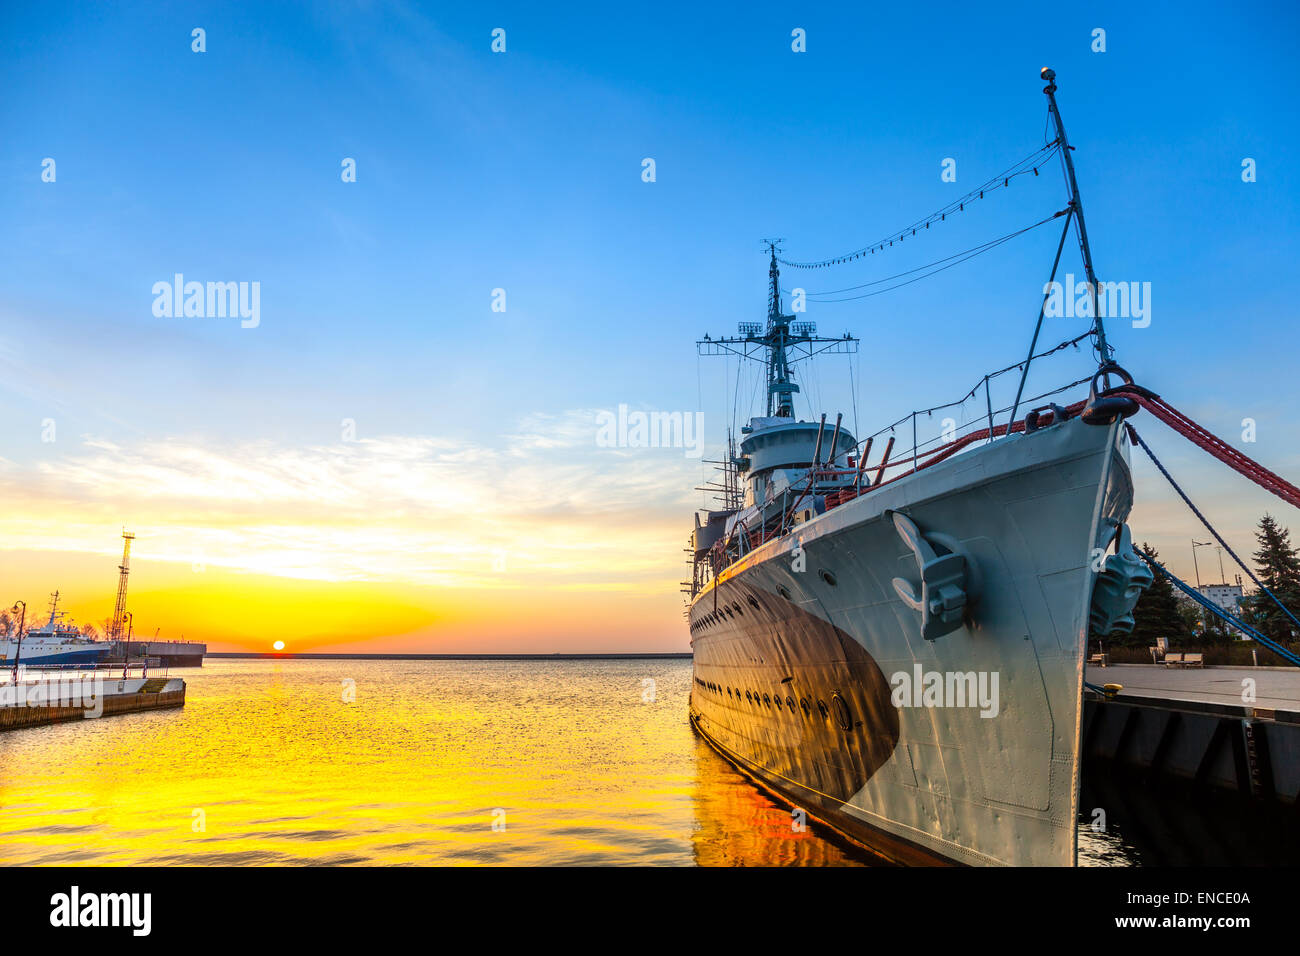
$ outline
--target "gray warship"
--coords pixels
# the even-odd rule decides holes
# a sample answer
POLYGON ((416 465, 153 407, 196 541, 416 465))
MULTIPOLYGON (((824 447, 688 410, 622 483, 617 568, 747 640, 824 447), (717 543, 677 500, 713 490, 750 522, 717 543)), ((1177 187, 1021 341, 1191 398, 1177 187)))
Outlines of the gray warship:
POLYGON ((1086 398, 1063 404, 1021 398, 1043 320, 1042 308, 1026 362, 1002 371, 1023 373, 1009 418, 998 424, 990 402, 986 423, 893 458, 893 435, 873 465, 873 438, 861 443, 838 419, 797 420, 792 366, 802 356, 854 349, 855 338, 819 338, 814 325, 784 311, 777 245, 771 243, 766 323, 741 323, 738 336, 702 339, 701 352, 754 358, 766 366, 766 414, 751 418, 725 459, 722 506, 695 514, 687 614, 694 660, 688 719, 705 740, 765 789, 890 861, 907 865, 1073 865, 1076 861, 1080 747, 1085 663, 1090 637, 1131 629, 1133 607, 1152 574, 1133 549, 1127 522, 1134 494, 1124 420, 1139 409, 1112 381, 1133 385, 1106 342, 1079 195, 1050 69, 1042 71, 1069 193, 1057 261, 1072 225, 1077 231, 1094 305, 1090 337, 1099 359, 1095 374, 1059 391, 1086 389, 1086 398))

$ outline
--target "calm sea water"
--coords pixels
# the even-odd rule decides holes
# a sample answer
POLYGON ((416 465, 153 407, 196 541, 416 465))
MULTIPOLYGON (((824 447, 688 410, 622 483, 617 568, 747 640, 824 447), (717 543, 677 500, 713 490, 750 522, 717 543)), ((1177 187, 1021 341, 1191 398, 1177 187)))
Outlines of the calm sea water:
MULTIPOLYGON (((513 662, 321 661, 210 660, 202 669, 174 670, 188 681, 186 707, 0 734, 0 862, 7 864, 466 864, 871 865, 871 856, 814 826, 797 832, 788 808, 771 801, 696 737, 686 719, 691 668, 685 660, 513 662)), ((1104 836, 1081 824, 1081 863, 1129 866, 1141 856, 1114 827, 1104 836)))

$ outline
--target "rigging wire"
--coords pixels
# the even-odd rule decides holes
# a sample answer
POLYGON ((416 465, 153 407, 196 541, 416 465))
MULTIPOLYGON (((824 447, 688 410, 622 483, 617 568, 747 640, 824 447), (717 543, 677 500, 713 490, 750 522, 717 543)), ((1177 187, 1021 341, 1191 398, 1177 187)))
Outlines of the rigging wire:
POLYGON ((733 398, 733 410, 731 418, 731 428, 728 435, 728 439, 735 433, 738 423, 738 404, 741 387, 741 379, 743 371, 743 360, 737 357, 737 368, 734 397, 733 398))
MULTIPOLYGON (((985 378, 991 380, 1013 371, 1021 370, 1026 365, 1023 361, 991 373, 977 382, 961 399, 923 409, 918 409, 902 417, 890 425, 885 426, 869 437, 873 438, 878 437, 910 421, 913 415, 928 414, 950 408, 959 407, 969 400, 984 386, 985 378)), ((1033 355, 1030 361, 1038 360, 1073 346, 1093 335, 1093 329, 1089 330, 1071 339, 1065 340, 1050 348, 1033 355)), ((1025 400, 1029 402, 1033 402, 1092 380, 1090 376, 1068 385, 1025 400)), ((993 415, 1002 415, 1010 410, 1010 405, 993 410, 993 415)), ((858 444, 861 445, 865 439, 859 438, 858 444)))
POLYGON ((1139 435, 1133 425, 1127 424, 1127 430, 1131 437, 1135 439, 1162 474, 1188 507, 1233 559, 1246 573, 1259 590, 1268 595, 1273 601, 1292 622, 1300 627, 1300 619, 1268 588, 1260 580, 1219 533, 1191 500, 1156 456, 1149 446, 1139 435))
MULTIPOLYGON (((915 273, 950 261, 966 254, 982 252, 1056 218, 1068 211, 1068 206, 1067 210, 1063 210, 1044 220, 1002 237, 988 241, 949 256, 941 258, 914 268, 872 281, 840 289, 815 292, 805 292, 805 297, 814 301, 824 301, 815 297, 835 295, 870 287, 915 273)), ((783 289, 789 294, 791 290, 783 289)))
POLYGON ((858 415, 857 388, 855 383, 854 366, 855 353, 850 353, 848 357, 849 361, 850 392, 852 405, 853 417, 853 433, 856 437, 859 428, 858 415))
MULTIPOLYGON (((703 460, 704 456, 701 454, 701 498, 701 507, 707 511, 708 495, 704 488, 708 478, 708 469, 703 460)), ((698 407, 700 411, 704 409, 702 390, 702 357, 697 349, 697 387, 698 407)))
POLYGON ((809 301, 830 304, 859 300, 889 292, 937 274, 993 249, 1002 244, 1069 213, 1069 206, 1050 216, 1016 231, 958 253, 888 277, 841 290, 806 294, 809 301), (926 269, 930 271, 886 288, 836 299, 816 298, 869 287, 908 276, 926 269))
POLYGON ((1030 173, 1037 177, 1039 166, 1055 152, 1059 153, 1059 140, 1054 139, 1029 155, 959 198, 896 232, 868 245, 842 255, 820 260, 799 262, 776 256, 778 262, 789 267, 799 269, 818 269, 851 261, 884 249, 915 235, 919 229, 928 229, 933 223, 946 221, 948 215, 963 211, 967 203, 986 198, 986 194, 1008 186, 1011 180, 1018 176, 1030 173))

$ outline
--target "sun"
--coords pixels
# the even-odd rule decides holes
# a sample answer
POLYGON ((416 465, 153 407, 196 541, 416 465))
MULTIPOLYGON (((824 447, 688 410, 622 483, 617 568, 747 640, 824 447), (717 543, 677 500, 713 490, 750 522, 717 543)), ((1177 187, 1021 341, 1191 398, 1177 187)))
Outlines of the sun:
POLYGON ((284 640, 276 640, 273 645, 273 649, 277 651, 283 650, 285 646, 284 640))

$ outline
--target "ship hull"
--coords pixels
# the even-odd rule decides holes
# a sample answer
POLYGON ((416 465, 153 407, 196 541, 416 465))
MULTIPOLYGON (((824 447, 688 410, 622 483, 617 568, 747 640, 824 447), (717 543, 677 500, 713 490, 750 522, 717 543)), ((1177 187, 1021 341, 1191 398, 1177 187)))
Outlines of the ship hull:
POLYGON ((61 666, 90 665, 102 661, 111 649, 105 645, 85 647, 68 650, 65 646, 45 647, 24 643, 20 650, 13 641, 6 644, 0 642, 0 667, 13 666, 16 662, 23 665, 38 666, 56 665, 61 666))
POLYGON ((690 611, 694 665, 691 724, 724 756, 792 804, 888 858, 903 864, 1068 865, 1075 862, 1079 740, 1088 618, 1097 555, 1109 540, 1110 521, 1125 521, 1132 504, 1132 483, 1120 424, 1093 427, 1077 419, 970 450, 828 511, 782 538, 765 543, 722 572, 693 600, 690 611), (892 512, 904 514, 941 550, 962 553, 968 567, 968 607, 964 623, 933 641, 921 637, 921 614, 901 600, 893 579, 919 583, 918 559, 896 528, 892 512))

